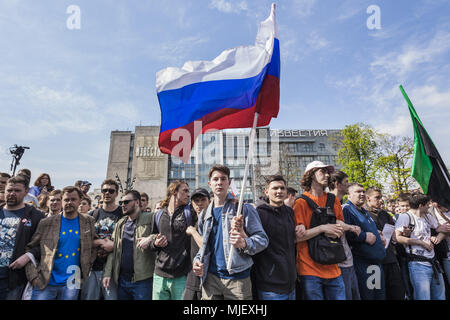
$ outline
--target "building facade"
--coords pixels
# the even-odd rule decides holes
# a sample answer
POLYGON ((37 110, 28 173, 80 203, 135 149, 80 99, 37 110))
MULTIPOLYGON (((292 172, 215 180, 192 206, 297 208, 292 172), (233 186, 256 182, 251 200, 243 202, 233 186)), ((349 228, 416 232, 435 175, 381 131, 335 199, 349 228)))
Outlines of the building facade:
MULTIPOLYGON (((192 190, 197 187, 203 187, 209 190, 208 183, 208 173, 211 166, 215 164, 222 164, 229 167, 234 189, 240 194, 244 174, 245 162, 250 143, 249 138, 249 129, 220 130, 203 134, 199 136, 191 152, 189 160, 185 164, 176 157, 169 156, 161 153, 158 147, 159 126, 137 126, 134 133, 130 131, 112 131, 110 138, 110 148, 107 172, 107 178, 118 179, 121 183, 123 188, 131 187, 137 190, 148 194, 151 206, 165 198, 168 184, 176 180, 185 180, 190 186, 192 190)), ((299 188, 299 181, 307 164, 312 161, 319 160, 338 167, 336 159, 340 130, 272 130, 268 128, 257 128, 256 137, 252 144, 254 156, 249 164, 248 178, 244 192, 244 199, 249 202, 262 195, 264 184, 264 176, 280 173, 287 178, 289 187, 299 188)))

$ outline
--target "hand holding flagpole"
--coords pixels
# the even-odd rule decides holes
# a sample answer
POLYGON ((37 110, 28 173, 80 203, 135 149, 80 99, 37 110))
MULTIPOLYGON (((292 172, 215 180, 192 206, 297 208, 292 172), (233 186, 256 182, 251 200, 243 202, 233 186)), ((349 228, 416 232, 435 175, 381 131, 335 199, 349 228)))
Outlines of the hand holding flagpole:
MULTIPOLYGON (((236 217, 240 217, 242 212, 243 202, 244 193, 246 185, 250 161, 253 155, 253 150, 255 133, 259 114, 255 112, 253 124, 250 134, 248 154, 246 159, 243 179, 241 189, 236 217)), ((227 270, 230 270, 231 267, 232 257, 234 253, 234 246, 231 246, 227 262, 227 270)))

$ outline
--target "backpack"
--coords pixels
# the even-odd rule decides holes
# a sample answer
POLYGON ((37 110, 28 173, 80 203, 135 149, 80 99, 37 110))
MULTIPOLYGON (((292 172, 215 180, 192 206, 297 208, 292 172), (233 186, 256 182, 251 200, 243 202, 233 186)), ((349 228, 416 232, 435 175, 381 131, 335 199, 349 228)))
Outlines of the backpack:
MULTIPOLYGON (((185 218, 186 218, 187 226, 190 226, 192 223, 192 219, 191 215, 190 204, 186 205, 183 211, 185 218)), ((161 209, 157 211, 155 215, 155 223, 158 231, 159 233, 159 223, 162 215, 164 211, 161 209)))
MULTIPOLYGON (((327 265, 336 264, 346 260, 346 254, 342 242, 340 238, 332 238, 328 237, 323 233, 320 234, 308 240, 307 240, 309 256, 317 263, 327 265)), ((313 212, 310 222, 310 229, 325 224, 336 224, 336 216, 333 209, 335 200, 335 195, 327 192, 327 201, 325 207, 320 207, 310 198, 303 194, 299 197, 305 200, 313 212)))

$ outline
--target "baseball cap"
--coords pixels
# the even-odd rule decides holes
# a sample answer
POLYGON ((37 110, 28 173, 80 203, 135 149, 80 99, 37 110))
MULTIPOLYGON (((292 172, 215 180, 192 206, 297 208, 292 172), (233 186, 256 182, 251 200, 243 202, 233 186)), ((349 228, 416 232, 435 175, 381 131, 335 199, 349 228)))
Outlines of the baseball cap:
POLYGON ((90 182, 86 181, 82 181, 80 185, 92 185, 90 182))
POLYGON ((209 193, 206 189, 202 188, 199 188, 195 189, 195 190, 191 196, 191 201, 194 197, 199 196, 207 197, 208 199, 210 198, 210 194, 209 193))
POLYGON ((305 173, 309 171, 310 170, 317 168, 326 168, 330 173, 334 172, 334 166, 330 165, 325 165, 323 162, 319 161, 313 161, 306 166, 305 173))

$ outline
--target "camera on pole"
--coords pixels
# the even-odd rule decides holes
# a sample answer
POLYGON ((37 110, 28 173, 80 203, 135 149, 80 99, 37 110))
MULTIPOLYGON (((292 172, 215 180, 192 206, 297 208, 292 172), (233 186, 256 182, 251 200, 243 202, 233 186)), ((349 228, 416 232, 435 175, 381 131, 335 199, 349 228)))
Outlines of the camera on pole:
POLYGON ((13 145, 15 146, 9 148, 10 152, 12 155, 13 159, 11 165, 11 169, 13 177, 15 174, 16 167, 20 164, 20 160, 22 157, 25 151, 25 149, 30 149, 30 147, 22 146, 17 146, 17 144, 13 145))

